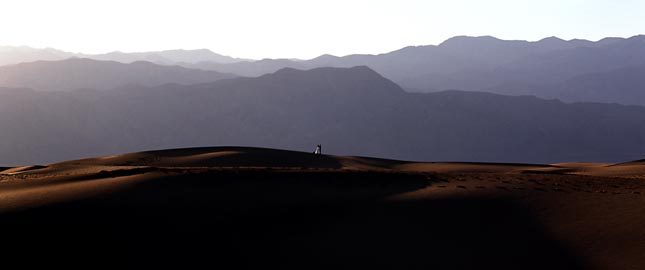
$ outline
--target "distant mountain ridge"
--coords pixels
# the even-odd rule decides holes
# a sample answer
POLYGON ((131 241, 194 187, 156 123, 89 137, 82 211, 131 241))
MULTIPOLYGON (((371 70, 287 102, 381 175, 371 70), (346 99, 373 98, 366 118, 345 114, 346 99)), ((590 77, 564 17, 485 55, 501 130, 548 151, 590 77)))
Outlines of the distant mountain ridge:
POLYGON ((164 66, 142 61, 127 64, 111 61, 101 61, 78 58, 71 58, 66 60, 56 61, 41 61, 4 66, 0 66, 0 87, 16 87, 31 88, 42 91, 68 91, 80 89, 86 89, 107 90, 130 84, 136 84, 146 86, 155 86, 168 83, 191 84, 210 82, 223 79, 236 77, 234 75, 224 74, 214 71, 209 71, 190 69, 178 66, 164 66))
POLYGON ((626 80, 637 83, 630 86, 618 77, 606 76, 607 82, 602 85, 596 84, 585 90, 561 89, 577 78, 605 72, 615 73, 619 70, 636 68, 645 65, 645 36, 636 36, 629 38, 606 38, 595 42, 577 39, 567 41, 554 37, 547 38, 534 42, 511 40, 503 40, 488 36, 478 37, 457 36, 437 45, 407 47, 388 53, 376 55, 352 55, 341 57, 325 55, 309 60, 297 61, 282 59, 266 59, 261 61, 226 64, 207 62, 185 65, 189 67, 233 73, 244 76, 257 76, 275 71, 285 67, 304 69, 320 67, 349 67, 359 65, 366 65, 410 91, 429 92, 454 89, 472 91, 483 91, 511 95, 522 95, 527 94, 545 98, 556 98, 572 102, 588 101, 595 102, 617 102, 630 105, 645 105, 645 93, 639 90, 645 88, 635 74, 626 80), (614 89, 611 85, 621 85, 621 89, 614 89), (593 95, 584 94, 585 92, 604 93, 593 95))
POLYGON ((584 103, 568 104, 555 100, 545 100, 533 97, 512 97, 486 93, 455 91, 432 93, 410 93, 365 65, 351 68, 319 68, 305 71, 289 68, 255 78, 236 78, 192 85, 167 84, 155 87, 129 85, 110 91, 40 92, 21 89, 0 89, 0 125, 3 129, 3 139, 0 143, 0 164, 12 165, 50 162, 144 150, 222 145, 257 146, 309 151, 317 144, 322 144, 326 153, 369 156, 407 160, 446 161, 490 161, 544 163, 568 161, 625 161, 641 159, 645 154, 645 107, 584 103))
MULTIPOLYGON (((179 65, 187 68, 216 71, 222 73, 254 77, 275 72, 283 68, 310 69, 320 67, 350 67, 362 65, 367 66, 411 92, 433 92, 447 90, 482 91, 507 95, 532 95, 543 98, 555 98, 569 102, 595 102, 645 106, 645 83, 640 79, 641 75, 634 71, 645 65, 645 36, 639 35, 628 38, 606 38, 595 42, 577 39, 567 41, 556 37, 549 37, 538 41, 504 40, 489 36, 474 37, 464 36, 453 37, 437 45, 411 46, 387 53, 375 55, 358 54, 339 57, 325 54, 309 60, 269 59, 249 61, 219 55, 206 50, 178 50, 143 53, 114 53, 90 56, 102 60, 114 60, 127 63, 142 60, 167 65, 179 65), (593 80, 594 76, 602 76, 603 82, 593 80), (597 81, 591 84, 588 80, 597 81)), ((31 60, 39 53, 46 58, 62 58, 69 57, 63 52, 51 50, 46 52, 32 52, 31 60)), ((0 50, 0 63, 2 63, 2 50, 0 50)))
POLYGON ((138 61, 146 61, 158 64, 170 65, 185 64, 204 62, 212 62, 226 64, 250 60, 230 57, 215 53, 207 49, 187 50, 176 50, 157 51, 149 52, 141 52, 133 53, 113 52, 104 54, 92 55, 85 54, 80 56, 86 58, 100 60, 115 61, 125 63, 130 63, 138 61))
POLYGON ((23 46, 0 46, 0 66, 7 65, 38 61, 57 61, 75 57, 107 61, 114 61, 124 63, 131 63, 139 61, 144 61, 166 65, 172 65, 204 62, 229 63, 233 63, 243 61, 253 61, 249 59, 236 58, 215 53, 207 49, 185 50, 182 49, 158 51, 126 53, 117 51, 103 54, 88 54, 67 52, 50 48, 40 49, 23 46))
POLYGON ((26 62, 43 61, 53 61, 66 59, 74 56, 74 54, 67 52, 50 48, 41 49, 37 49, 25 46, 18 47, 8 46, 0 46, 0 66, 6 65, 15 64, 26 62))
MULTIPOLYGON (((219 69, 245 76, 256 76, 272 72, 284 67, 312 68, 325 66, 336 67, 347 67, 359 65, 367 65, 391 79, 396 81, 400 76, 389 76, 388 72, 381 72, 389 65, 403 66, 407 69, 414 68, 406 65, 424 65, 432 68, 423 72, 432 72, 436 71, 449 72, 470 67, 461 65, 458 60, 482 64, 486 63, 496 66, 528 55, 556 50, 569 49, 581 47, 600 47, 627 40, 620 38, 608 38, 595 42, 576 39, 567 41, 554 37, 547 38, 534 42, 514 40, 503 40, 488 36, 475 37, 463 36, 458 36, 449 39, 438 45, 410 46, 390 52, 376 55, 356 54, 340 57, 327 54, 308 60, 266 59, 249 63, 223 64, 210 63, 210 69, 219 69), (256 64, 265 67, 246 70, 239 65, 252 66, 256 64), (451 60, 438 63, 429 63, 428 60, 451 60), (444 64, 453 64, 453 68, 447 69, 444 64), (494 54, 487 54, 483 52, 491 52, 494 54)), ((208 67, 205 63, 201 63, 201 67, 208 67)))

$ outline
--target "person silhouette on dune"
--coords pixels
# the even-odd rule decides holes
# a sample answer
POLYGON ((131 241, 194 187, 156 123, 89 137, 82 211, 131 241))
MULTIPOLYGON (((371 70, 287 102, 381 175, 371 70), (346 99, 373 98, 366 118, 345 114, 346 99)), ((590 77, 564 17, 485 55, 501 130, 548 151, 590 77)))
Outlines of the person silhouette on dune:
POLYGON ((314 152, 312 153, 315 155, 321 155, 322 153, 321 149, 321 145, 319 144, 318 144, 314 152))

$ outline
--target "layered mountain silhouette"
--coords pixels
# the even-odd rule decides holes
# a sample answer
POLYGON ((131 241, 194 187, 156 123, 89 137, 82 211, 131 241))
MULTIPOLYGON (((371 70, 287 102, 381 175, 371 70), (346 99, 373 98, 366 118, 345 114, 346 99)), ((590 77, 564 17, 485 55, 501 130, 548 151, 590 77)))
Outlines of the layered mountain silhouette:
POLYGON ((241 61, 249 61, 251 60, 231 57, 215 53, 207 49, 185 50, 172 50, 128 53, 116 51, 103 54, 88 54, 67 52, 50 48, 41 49, 24 46, 0 46, 0 66, 27 62, 42 61, 51 61, 64 60, 73 57, 107 61, 115 61, 123 63, 131 63, 140 61, 144 61, 167 65, 186 64, 193 64, 201 62, 229 63, 233 63, 241 61))
POLYGON ((24 62, 43 61, 50 61, 63 60, 74 56, 73 53, 66 52, 50 48, 42 49, 37 49, 29 47, 23 46, 19 47, 7 46, 0 46, 0 66, 20 63, 24 62))
POLYGON ((161 64, 171 65, 180 64, 190 64, 202 62, 227 63, 233 63, 248 60, 236 58, 215 53, 207 49, 199 49, 195 50, 168 50, 164 51, 142 52, 130 53, 116 52, 94 55, 82 55, 83 57, 97 60, 116 61, 124 63, 130 63, 140 61, 146 61, 161 64))
POLYGON ((289 68, 255 78, 239 78, 192 85, 167 84, 155 87, 129 85, 110 91, 41 92, 22 89, 1 89, 0 94, 0 125, 3 129, 3 139, 0 143, 0 164, 44 163, 85 157, 153 149, 222 145, 260 146, 309 151, 317 144, 322 144, 325 152, 347 155, 360 155, 412 160, 536 162, 549 163, 574 160, 597 161, 624 161, 642 158, 645 151, 645 107, 584 103, 568 104, 555 100, 546 100, 528 96, 514 97, 485 93, 454 91, 431 93, 409 93, 366 66, 348 68, 321 68, 305 71, 289 68))
POLYGON ((616 103, 632 105, 645 105, 645 76, 645 66, 632 66, 601 72, 592 72, 573 76, 561 82, 553 83, 508 83, 484 90, 484 91, 510 95, 536 95, 546 98, 556 98, 566 102, 585 102, 616 103))
MULTIPOLYGON (((308 68, 325 66, 336 67, 343 67, 361 65, 366 65, 394 81, 403 83, 409 81, 404 87, 417 88, 425 88, 436 85, 415 84, 413 80, 430 75, 444 75, 475 70, 490 70, 524 61, 532 63, 532 57, 540 57, 545 53, 557 52, 571 49, 604 47, 617 43, 627 43, 639 36, 628 39, 610 38, 595 42, 583 40, 576 40, 566 41, 553 37, 534 42, 514 40, 502 40, 489 36, 475 37, 459 36, 447 40, 439 45, 417 46, 411 46, 388 53, 376 55, 352 55, 341 57, 325 55, 309 60, 301 61, 282 59, 266 59, 261 63, 252 62, 229 65, 211 63, 210 68, 234 73, 247 76, 255 76, 269 73, 286 66, 308 68), (247 67, 256 64, 255 68, 247 67)), ((435 88, 461 88, 459 87, 445 86, 437 84, 435 88)), ((207 67, 205 63, 201 63, 202 67, 207 67)))
POLYGON ((192 84, 216 81, 220 79, 236 77, 234 75, 224 74, 214 71, 209 71, 190 69, 178 66, 164 66, 142 61, 127 64, 111 61, 101 61, 77 58, 71 58, 66 60, 56 61, 40 61, 4 66, 0 67, 0 86, 31 88, 42 91, 67 91, 85 88, 101 90, 110 89, 130 84, 149 86, 161 85, 167 83, 192 84))
MULTIPOLYGON (((507 95, 532 95, 543 98, 555 98, 568 102, 588 102, 619 103, 629 105, 645 105, 645 95, 641 91, 645 86, 638 71, 645 66, 645 36, 636 36, 629 38, 606 38, 596 42, 576 39, 567 41, 552 36, 535 42, 516 40, 503 40, 488 36, 477 37, 457 36, 438 45, 412 46, 380 55, 352 55, 341 57, 326 54, 310 60, 266 59, 255 61, 219 55, 208 50, 179 50, 133 53, 116 52, 99 55, 79 55, 49 49, 39 50, 22 47, 0 47, 0 65, 18 61, 49 60, 60 60, 73 56, 126 63, 145 61, 166 65, 180 65, 187 68, 200 69, 253 77, 275 72, 283 68, 310 69, 320 67, 349 67, 366 65, 411 92, 434 92, 446 90, 481 91, 507 95), (603 78, 601 83, 595 78, 603 78)), ((168 82, 185 83, 185 81, 172 81, 168 82)), ((22 86, 1 84, 3 86, 22 86)))
POLYGON ((366 65, 410 91, 421 92, 432 92, 444 90, 454 90, 483 91, 502 94, 519 95, 527 94, 545 98, 556 98, 568 101, 615 102, 626 104, 645 105, 645 96, 639 91, 645 87, 634 70, 645 65, 645 36, 635 36, 627 39, 619 38, 608 38, 595 42, 584 40, 573 40, 567 41, 553 37, 534 42, 501 40, 493 37, 470 37, 460 36, 448 40, 437 46, 424 46, 408 47, 385 54, 375 55, 352 55, 341 57, 326 55, 306 61, 297 61, 282 59, 266 59, 261 61, 227 64, 204 62, 187 66, 237 74, 245 76, 257 76, 286 67, 305 69, 319 67, 349 67, 359 65, 366 65), (603 84, 588 84, 582 81, 597 75, 603 76, 603 84), (625 70, 631 72, 624 75, 617 74, 625 70))

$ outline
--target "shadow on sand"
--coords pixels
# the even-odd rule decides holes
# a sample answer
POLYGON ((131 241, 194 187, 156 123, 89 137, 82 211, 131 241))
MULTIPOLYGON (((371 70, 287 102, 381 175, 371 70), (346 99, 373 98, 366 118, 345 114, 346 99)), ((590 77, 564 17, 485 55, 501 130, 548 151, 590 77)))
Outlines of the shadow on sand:
POLYGON ((79 201, 0 216, 0 228, 4 235, 0 245, 3 263, 16 263, 23 268, 41 267, 139 269, 179 268, 250 269, 584 269, 579 261, 543 231, 540 224, 525 210, 510 201, 495 199, 472 198, 398 202, 384 201, 385 196, 422 188, 431 183, 426 176, 388 173, 344 172, 319 172, 222 171, 202 174, 188 174, 151 180, 125 191, 83 201, 79 201))

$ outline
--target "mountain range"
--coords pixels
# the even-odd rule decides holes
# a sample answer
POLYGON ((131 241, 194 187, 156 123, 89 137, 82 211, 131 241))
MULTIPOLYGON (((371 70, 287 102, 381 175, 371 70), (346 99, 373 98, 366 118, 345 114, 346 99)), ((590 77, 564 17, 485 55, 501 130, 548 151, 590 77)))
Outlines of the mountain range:
POLYGON ((317 144, 323 144, 323 151, 336 154, 374 156, 410 160, 438 160, 528 162, 550 163, 574 160, 599 161, 624 161, 642 158, 645 151, 645 107, 590 103, 567 104, 557 100, 546 100, 528 96, 511 97, 488 93, 456 91, 445 91, 434 93, 410 93, 366 66, 349 68, 321 68, 305 71, 288 68, 255 78, 235 78, 191 85, 167 84, 154 87, 127 85, 108 91, 79 90, 70 92, 49 92, 5 88, 0 91, 0 124, 3 128, 3 138, 0 142, 0 164, 44 163, 83 157, 153 149, 218 145, 262 146, 309 151, 317 144))
POLYGON ((283 68, 310 69, 320 67, 349 67, 366 65, 411 92, 432 92, 448 90, 480 91, 508 95, 530 95, 550 99, 555 98, 567 102, 590 102, 617 103, 629 105, 645 105, 645 85, 640 72, 645 68, 645 36, 634 36, 630 38, 606 38, 595 42, 577 39, 567 41, 552 37, 533 42, 517 40, 503 40, 488 36, 477 37, 457 36, 437 45, 406 47, 392 52, 375 55, 350 55, 342 57, 327 55, 308 60, 276 59, 251 60, 234 58, 220 55, 207 50, 180 50, 140 53, 121 53, 117 52, 100 55, 77 55, 51 49, 37 50, 26 48, 15 48, 14 53, 6 47, 0 48, 0 65, 20 59, 25 61, 44 60, 59 60, 73 56, 126 63, 145 61, 163 65, 178 65, 192 69, 208 70, 237 75, 253 77, 275 72, 283 68))
POLYGON ((215 53, 207 49, 185 50, 184 49, 159 51, 126 53, 117 51, 101 54, 93 54, 75 53, 58 50, 50 48, 40 49, 23 46, 0 46, 0 66, 5 65, 9 65, 42 60, 47 61, 65 60, 72 57, 108 61, 115 61, 123 63, 131 63, 139 61, 145 61, 163 65, 192 64, 202 62, 231 63, 242 61, 250 61, 252 60, 236 58, 215 53))
POLYGON ((79 57, 88 58, 97 60, 116 61, 124 63, 130 63, 138 61, 146 61, 161 64, 169 65, 188 64, 204 62, 211 62, 227 64, 243 61, 251 61, 248 59, 235 58, 215 53, 207 49, 185 50, 180 49, 178 50, 171 50, 147 52, 126 53, 117 51, 104 54, 93 55, 83 54, 77 56, 79 57))
POLYGON ((17 64, 20 63, 38 61, 50 61, 61 60, 69 58, 74 56, 74 54, 67 52, 50 48, 40 49, 33 48, 24 46, 19 47, 5 46, 0 46, 0 66, 5 65, 17 64))
POLYGON ((101 61, 79 58, 71 58, 66 60, 54 61, 38 61, 4 66, 0 66, 0 85, 6 87, 21 88, 31 88, 42 91, 68 91, 87 88, 98 90, 107 90, 130 84, 149 86, 154 86, 168 83, 191 84, 210 82, 221 79, 235 77, 234 75, 221 73, 214 71, 208 71, 186 68, 178 66, 165 66, 142 61, 126 64, 113 61, 101 61))
POLYGON ((553 37, 534 42, 507 40, 502 40, 492 37, 470 37, 460 36, 448 40, 438 45, 408 47, 388 53, 376 55, 351 55, 343 57, 324 55, 314 59, 303 61, 295 61, 282 59, 224 64, 209 62, 188 65, 191 67, 232 73, 244 76, 256 76, 274 71, 286 67, 305 69, 320 67, 349 67, 359 65, 366 65, 402 86, 406 90, 416 92, 433 92, 447 90, 481 91, 511 95, 532 95, 545 98, 556 98, 569 102, 604 102, 634 105, 645 105, 645 86, 642 82, 640 73, 633 71, 645 66, 645 36, 636 36, 629 38, 608 38, 595 42, 583 40, 573 40, 567 41, 553 37), (587 83, 587 78, 603 77, 603 84, 587 83), (632 72, 622 73, 625 69, 632 72))

